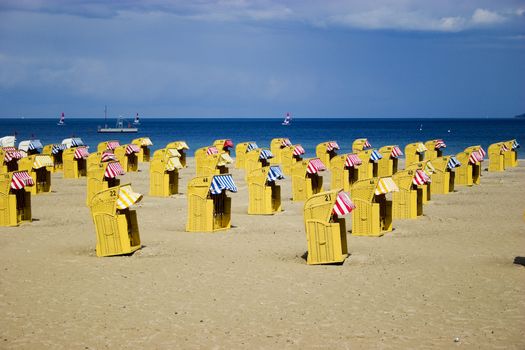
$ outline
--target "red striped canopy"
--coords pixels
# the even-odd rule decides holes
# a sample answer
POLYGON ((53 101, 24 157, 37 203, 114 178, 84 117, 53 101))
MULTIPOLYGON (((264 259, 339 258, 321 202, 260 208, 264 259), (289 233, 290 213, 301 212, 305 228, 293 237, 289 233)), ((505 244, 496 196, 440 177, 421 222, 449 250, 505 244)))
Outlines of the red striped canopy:
POLYGON ((292 146, 292 144, 288 138, 284 138, 281 143, 281 146, 285 147, 292 146))
POLYGON ((220 153, 219 152, 218 150, 215 146, 211 146, 210 148, 209 146, 206 152, 207 155, 211 155, 220 153))
POLYGON ((423 185, 430 182, 431 180, 429 176, 422 170, 418 169, 416 171, 412 181, 414 185, 423 185))
POLYGON ((12 160, 17 160, 23 158, 23 156, 16 148, 12 147, 3 147, 4 155, 4 161, 7 162, 11 161, 12 160))
POLYGON ((479 150, 479 152, 482 158, 485 158, 483 157, 487 154, 486 153, 482 147, 480 145, 479 150))
POLYGON ((89 152, 88 152, 86 147, 79 147, 75 149, 74 156, 75 159, 83 159, 88 157, 89 156, 89 152))
POLYGON ((140 147, 134 144, 129 144, 127 145, 126 146, 126 152, 125 150, 126 155, 129 155, 133 153, 139 153, 140 151, 140 147))
POLYGON ((294 147, 293 154, 293 155, 298 156, 305 154, 305 151, 303 147, 299 144, 296 145, 292 147, 294 147))
POLYGON ((362 164, 362 160, 355 154, 348 154, 345 160, 345 166, 350 167, 354 167, 358 166, 362 164))
POLYGON ((110 162, 112 163, 108 163, 105 172, 104 176, 108 178, 114 178, 120 175, 124 175, 125 173, 120 163, 118 162, 110 162))
POLYGON ((474 164, 481 162, 485 159, 484 158, 481 152, 479 150, 471 153, 469 157, 469 163, 474 164))
POLYGON ((101 156, 101 162, 105 162, 117 160, 117 158, 114 153, 108 152, 109 151, 104 151, 101 156))
POLYGON ((341 149, 340 148, 336 141, 329 141, 327 144, 327 151, 337 150, 341 149))
POLYGON ((118 147, 120 146, 120 145, 119 141, 108 141, 107 144, 107 149, 113 150, 118 147))
POLYGON ((311 174, 315 174, 319 172, 319 171, 323 171, 327 169, 326 168, 325 166, 319 158, 314 158, 310 160, 307 167, 307 173, 311 174))
POLYGON ((225 141, 223 145, 224 148, 233 148, 234 146, 233 142, 231 141, 233 140, 228 139, 226 140, 225 141))
POLYGON ((335 215, 341 216, 345 215, 349 213, 354 209, 356 208, 355 204, 351 201, 347 193, 342 191, 338 193, 337 198, 332 211, 335 215))
POLYGON ((392 149, 391 153, 391 157, 395 158, 399 158, 398 157, 403 155, 403 153, 399 147, 398 146, 394 146, 392 149))
POLYGON ((501 147, 501 152, 504 152, 509 151, 509 148, 504 144, 502 144, 501 147))
POLYGON ((372 148, 372 147, 368 140, 366 139, 363 145, 363 149, 365 149, 372 148))
POLYGON ((434 140, 435 145, 435 149, 446 148, 446 144, 445 144, 444 140, 440 139, 435 139, 437 140, 434 140))
POLYGON ((32 178, 27 171, 23 171, 19 172, 14 172, 12 177, 11 184, 11 188, 17 190, 22 189, 27 186, 33 186, 34 182, 32 178))

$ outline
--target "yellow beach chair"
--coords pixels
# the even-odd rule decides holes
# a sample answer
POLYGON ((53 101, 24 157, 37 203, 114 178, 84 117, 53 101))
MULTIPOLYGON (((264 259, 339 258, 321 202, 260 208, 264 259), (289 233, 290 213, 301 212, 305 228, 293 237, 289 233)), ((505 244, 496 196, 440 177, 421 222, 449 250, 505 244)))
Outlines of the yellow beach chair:
POLYGON ((471 186, 480 184, 481 168, 481 163, 484 159, 484 153, 482 150, 481 146, 471 146, 473 147, 466 148, 464 152, 458 153, 456 157, 460 164, 455 171, 456 172, 455 183, 457 185, 471 186))
POLYGON ((428 150, 422 142, 414 142, 416 143, 412 143, 405 146, 405 168, 406 168, 413 163, 423 161, 425 157, 424 153, 428 150))
POLYGON ((140 237, 136 210, 129 210, 130 206, 138 202, 142 199, 142 195, 133 191, 130 184, 117 186, 97 192, 94 196, 90 204, 90 208, 96 231, 97 244, 96 245, 96 253, 98 257, 130 254, 141 248, 140 237))
POLYGON ((2 163, 0 167, 0 174, 16 171, 18 170, 18 160, 24 157, 15 147, 9 146, 4 147, 0 147, 0 160, 2 160, 2 163))
POLYGON ((175 149, 167 149, 157 150, 151 161, 150 170, 150 195, 154 196, 167 197, 173 194, 178 194, 179 170, 183 168, 183 167, 179 159, 180 153, 175 149), (163 152, 163 157, 159 156, 163 152))
POLYGON ((179 160, 183 167, 187 167, 186 158, 186 151, 190 149, 186 142, 184 141, 173 141, 175 142, 171 142, 166 145, 166 148, 175 149, 180 153, 180 155, 179 160))
POLYGON ((377 162, 378 166, 377 177, 386 177, 391 176, 397 172, 398 170, 399 157, 403 155, 403 153, 400 148, 396 145, 390 145, 381 147, 378 151, 382 156, 377 162))
POLYGON ((196 172, 197 176, 209 176, 230 173, 227 165, 233 163, 233 159, 226 153, 221 153, 213 146, 208 146, 196 150, 195 154, 196 168, 196 172))
POLYGON ((424 144, 427 149, 427 150, 424 154, 424 160, 433 160, 440 157, 443 157, 443 149, 447 147, 443 139, 436 139, 434 140, 430 140, 425 142, 424 144))
POLYGON ((140 147, 134 144, 125 144, 127 145, 122 145, 114 149, 114 153, 121 164, 124 170, 128 172, 134 172, 138 171, 138 159, 137 155, 140 153, 141 149, 140 147))
POLYGON ((498 142, 490 145, 488 148, 489 165, 488 170, 490 172, 500 172, 505 170, 505 153, 508 149, 507 145, 503 142, 498 142))
POLYGON ((336 151, 340 149, 339 144, 335 141, 328 141, 321 143, 316 146, 316 154, 317 158, 319 158, 327 168, 327 169, 331 169, 331 164, 330 166, 331 159, 335 157, 338 153, 336 151))
POLYGON ((246 153, 250 152, 251 150, 259 148, 257 144, 253 141, 248 141, 250 142, 245 142, 239 143, 236 145, 235 152, 236 156, 235 161, 235 168, 240 169, 245 169, 245 165, 246 153))
POLYGON ((54 166, 49 170, 53 173, 63 171, 63 151, 68 148, 63 144, 48 144, 43 147, 43 151, 42 152, 43 154, 47 154, 51 156, 54 166))
POLYGON ((153 145, 153 144, 149 137, 141 137, 143 138, 139 138, 132 140, 132 143, 140 148, 139 152, 136 154, 137 158, 137 161, 141 163, 144 162, 149 162, 150 160, 151 149, 148 147, 153 145))
POLYGON ((517 167, 518 165, 518 155, 517 150, 520 146, 520 145, 514 138, 513 140, 505 141, 504 143, 506 147, 508 150, 504 152, 504 160, 505 168, 512 167, 517 167))
POLYGON ((381 236, 388 232, 392 231, 392 201, 386 198, 386 194, 400 190, 390 176, 384 178, 372 178, 358 181, 352 186, 351 197, 356 206, 353 212, 352 225, 352 234, 359 236, 381 236))
POLYGON ((114 161, 118 160, 115 154, 111 150, 107 150, 105 151, 90 153, 88 157, 87 158, 87 169, 102 162, 114 161))
POLYGON ((111 140, 107 141, 104 141, 99 143, 97 147, 97 152, 102 152, 108 150, 113 151, 120 146, 120 145, 119 141, 115 140, 111 140))
POLYGON ((215 146, 221 153, 226 152, 224 153, 230 154, 231 152, 231 150, 234 146, 232 140, 228 139, 219 139, 221 140, 216 140, 213 142, 213 146, 215 146))
POLYGON ((288 147, 292 147, 292 144, 288 138, 275 138, 271 140, 270 146, 270 150, 274 156, 271 160, 272 165, 273 164, 281 164, 282 160, 282 150, 288 147))
MULTIPOLYGON (((289 147, 286 147, 281 150, 281 164, 283 172, 286 176, 291 176, 293 166, 298 162, 302 161, 302 157, 305 153, 304 148, 300 144, 296 144, 289 147)), ((270 161, 272 162, 273 158, 270 161)))
POLYGON ((31 191, 27 191, 26 188, 29 187, 34 186, 34 179, 25 171, 17 171, 13 172, 7 172, 0 175, 0 226, 17 226, 23 222, 32 222, 31 207, 31 191))
POLYGON ((34 186, 31 186, 30 191, 33 195, 44 193, 49 193, 51 190, 51 172, 50 170, 53 166, 53 161, 49 155, 37 154, 33 154, 23 158, 19 160, 19 170, 23 171, 27 171, 32 178, 35 184, 34 186))
POLYGON ((372 147, 368 140, 365 138, 361 138, 354 140, 352 144, 352 153, 356 153, 357 155, 357 152, 369 149, 373 148, 372 147))
POLYGON ((303 201, 309 198, 313 195, 323 191, 323 177, 318 173, 327 169, 319 158, 308 158, 296 163, 295 163, 292 169, 292 201, 303 201))
POLYGON ((249 203, 248 214, 253 215, 272 215, 278 212, 282 211, 281 202, 281 190, 280 186, 276 184, 276 180, 284 179, 284 175, 279 166, 266 166, 261 168, 252 170, 248 176, 249 203))
POLYGON ((273 155, 269 149, 256 148, 247 153, 245 157, 245 180, 247 181, 249 175, 253 170, 260 169, 263 167, 266 167, 270 165, 270 159, 273 158, 273 155))
POLYGON ((400 191, 393 192, 392 199, 392 215, 394 219, 414 219, 423 214, 423 190, 421 186, 430 182, 430 177, 421 169, 410 169, 406 170, 402 170, 393 175, 392 178, 400 191))
POLYGON ((18 148, 21 153, 25 156, 28 155, 32 155, 39 154, 42 152, 43 146, 40 140, 36 139, 31 140, 21 141, 18 148))
POLYGON ((435 194, 447 194, 454 191, 455 175, 454 169, 460 165, 460 163, 455 156, 443 156, 437 158, 432 161, 435 171, 432 175, 432 180, 431 191, 432 195, 435 194))
POLYGON ((431 186, 432 188, 432 179, 436 170, 433 164, 430 160, 426 160, 421 162, 413 163, 407 167, 406 166, 406 170, 421 170, 428 176, 429 180, 421 184, 417 185, 422 191, 423 196, 422 197, 423 204, 427 204, 431 199, 432 191, 431 186))
POLYGON ((308 249, 307 264, 311 265, 316 264, 323 264, 342 263, 348 255, 345 219, 341 217, 351 212, 355 207, 347 193, 340 190, 332 190, 330 191, 322 192, 311 197, 305 202, 304 211, 304 217, 308 249))
POLYGON ((332 165, 331 172, 331 188, 332 190, 341 188, 345 191, 349 192, 352 186, 358 179, 358 167, 362 164, 362 160, 355 154, 345 154, 341 155, 338 155, 331 160, 332 165))
POLYGON ((224 175, 203 176, 193 178, 188 184, 188 219, 186 227, 186 231, 191 232, 215 232, 221 230, 225 230, 231 228, 231 198, 226 195, 226 190, 233 192, 238 192, 231 174, 224 175))
POLYGON ((62 153, 64 178, 76 179, 78 178, 87 176, 87 169, 88 167, 87 160, 90 155, 88 151, 87 147, 81 146, 83 147, 77 147, 66 149, 62 153))
POLYGON ((357 152, 358 157, 362 160, 362 165, 358 167, 358 180, 362 180, 372 178, 378 176, 378 172, 379 166, 378 161, 383 157, 377 150, 373 149, 362 150, 357 152))
POLYGON ((110 161, 108 162, 98 163, 88 168, 87 177, 87 192, 86 203, 89 208, 91 201, 95 194, 106 189, 118 186, 120 185, 120 179, 116 178, 118 176, 126 174, 118 161, 110 161))

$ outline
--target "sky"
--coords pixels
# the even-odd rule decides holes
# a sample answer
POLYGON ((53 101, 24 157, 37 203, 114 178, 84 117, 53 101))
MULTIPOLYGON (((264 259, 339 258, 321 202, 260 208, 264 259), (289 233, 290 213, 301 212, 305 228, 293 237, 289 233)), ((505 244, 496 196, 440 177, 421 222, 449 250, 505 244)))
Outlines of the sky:
POLYGON ((153 117, 281 117, 287 112, 299 117, 510 117, 525 112, 525 1, 503 0, 379 0, 375 1, 311 0, 276 1, 270 0, 185 0, 115 1, 95 0, 0 0, 0 117, 57 117, 63 111, 67 117, 102 117, 107 104, 109 115, 153 117))

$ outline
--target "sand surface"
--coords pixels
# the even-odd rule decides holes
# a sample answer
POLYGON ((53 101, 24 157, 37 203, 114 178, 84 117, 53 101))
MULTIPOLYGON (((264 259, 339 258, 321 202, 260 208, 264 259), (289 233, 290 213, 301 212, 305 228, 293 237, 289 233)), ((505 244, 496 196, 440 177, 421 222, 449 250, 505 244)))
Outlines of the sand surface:
MULTIPOLYGON (((123 182, 130 181, 135 191, 146 194, 137 208, 143 248, 131 256, 97 258, 95 252, 95 230, 85 200, 85 179, 67 180, 53 173, 53 193, 33 197, 33 223, 13 228, 0 227, 0 348, 5 349, 255 349, 446 349, 455 347, 469 349, 525 349, 525 267, 512 263, 516 256, 525 256, 525 164, 502 173, 484 173, 479 186, 457 188, 458 192, 446 195, 435 195, 418 220, 394 220, 394 231, 380 238, 355 237, 348 235, 349 258, 340 266, 308 266, 303 257, 307 248, 302 215, 303 203, 291 202, 290 179, 282 181, 284 212, 273 216, 247 216, 247 188, 242 170, 231 170, 240 191, 232 195, 232 229, 221 233, 186 233, 186 184, 194 174, 193 159, 189 168, 181 171, 181 194, 167 198, 149 197, 149 164, 140 164, 141 172, 123 175, 123 182)), ((325 173, 325 184, 329 182, 329 173, 325 173)), ((347 218, 347 231, 352 227, 347 218)))

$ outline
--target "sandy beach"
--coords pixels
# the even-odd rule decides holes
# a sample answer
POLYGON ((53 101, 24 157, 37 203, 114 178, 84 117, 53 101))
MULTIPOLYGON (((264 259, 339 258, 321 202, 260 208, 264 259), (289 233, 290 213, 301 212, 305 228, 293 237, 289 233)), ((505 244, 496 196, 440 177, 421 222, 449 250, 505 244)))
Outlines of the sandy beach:
MULTIPOLYGON (((85 179, 75 180, 63 179, 61 173, 53 174, 52 193, 32 197, 34 222, 13 228, 0 227, 0 349, 274 349, 445 349, 455 347, 469 349, 525 349, 525 267, 513 263, 514 257, 525 257, 525 161, 518 167, 499 173, 482 172, 481 186, 458 187, 455 193, 434 196, 418 220, 394 220, 394 231, 378 238, 348 236, 349 256, 343 265, 308 266, 303 256, 307 249, 301 202, 291 202, 291 179, 281 181, 284 212, 273 216, 247 216, 248 195, 243 171, 231 168, 239 191, 232 194, 232 230, 216 233, 186 233, 185 229, 187 209, 186 186, 195 173, 193 159, 189 159, 189 167, 181 171, 180 194, 167 198, 149 197, 149 163, 140 164, 140 172, 123 175, 122 183, 131 182, 134 190, 144 194, 143 201, 136 206, 143 248, 131 256, 97 258, 95 252, 95 231, 89 210, 85 205, 85 179)), ((330 179, 329 172, 325 172, 325 190, 330 179)), ((347 230, 351 229, 351 214, 347 221, 347 230)))

